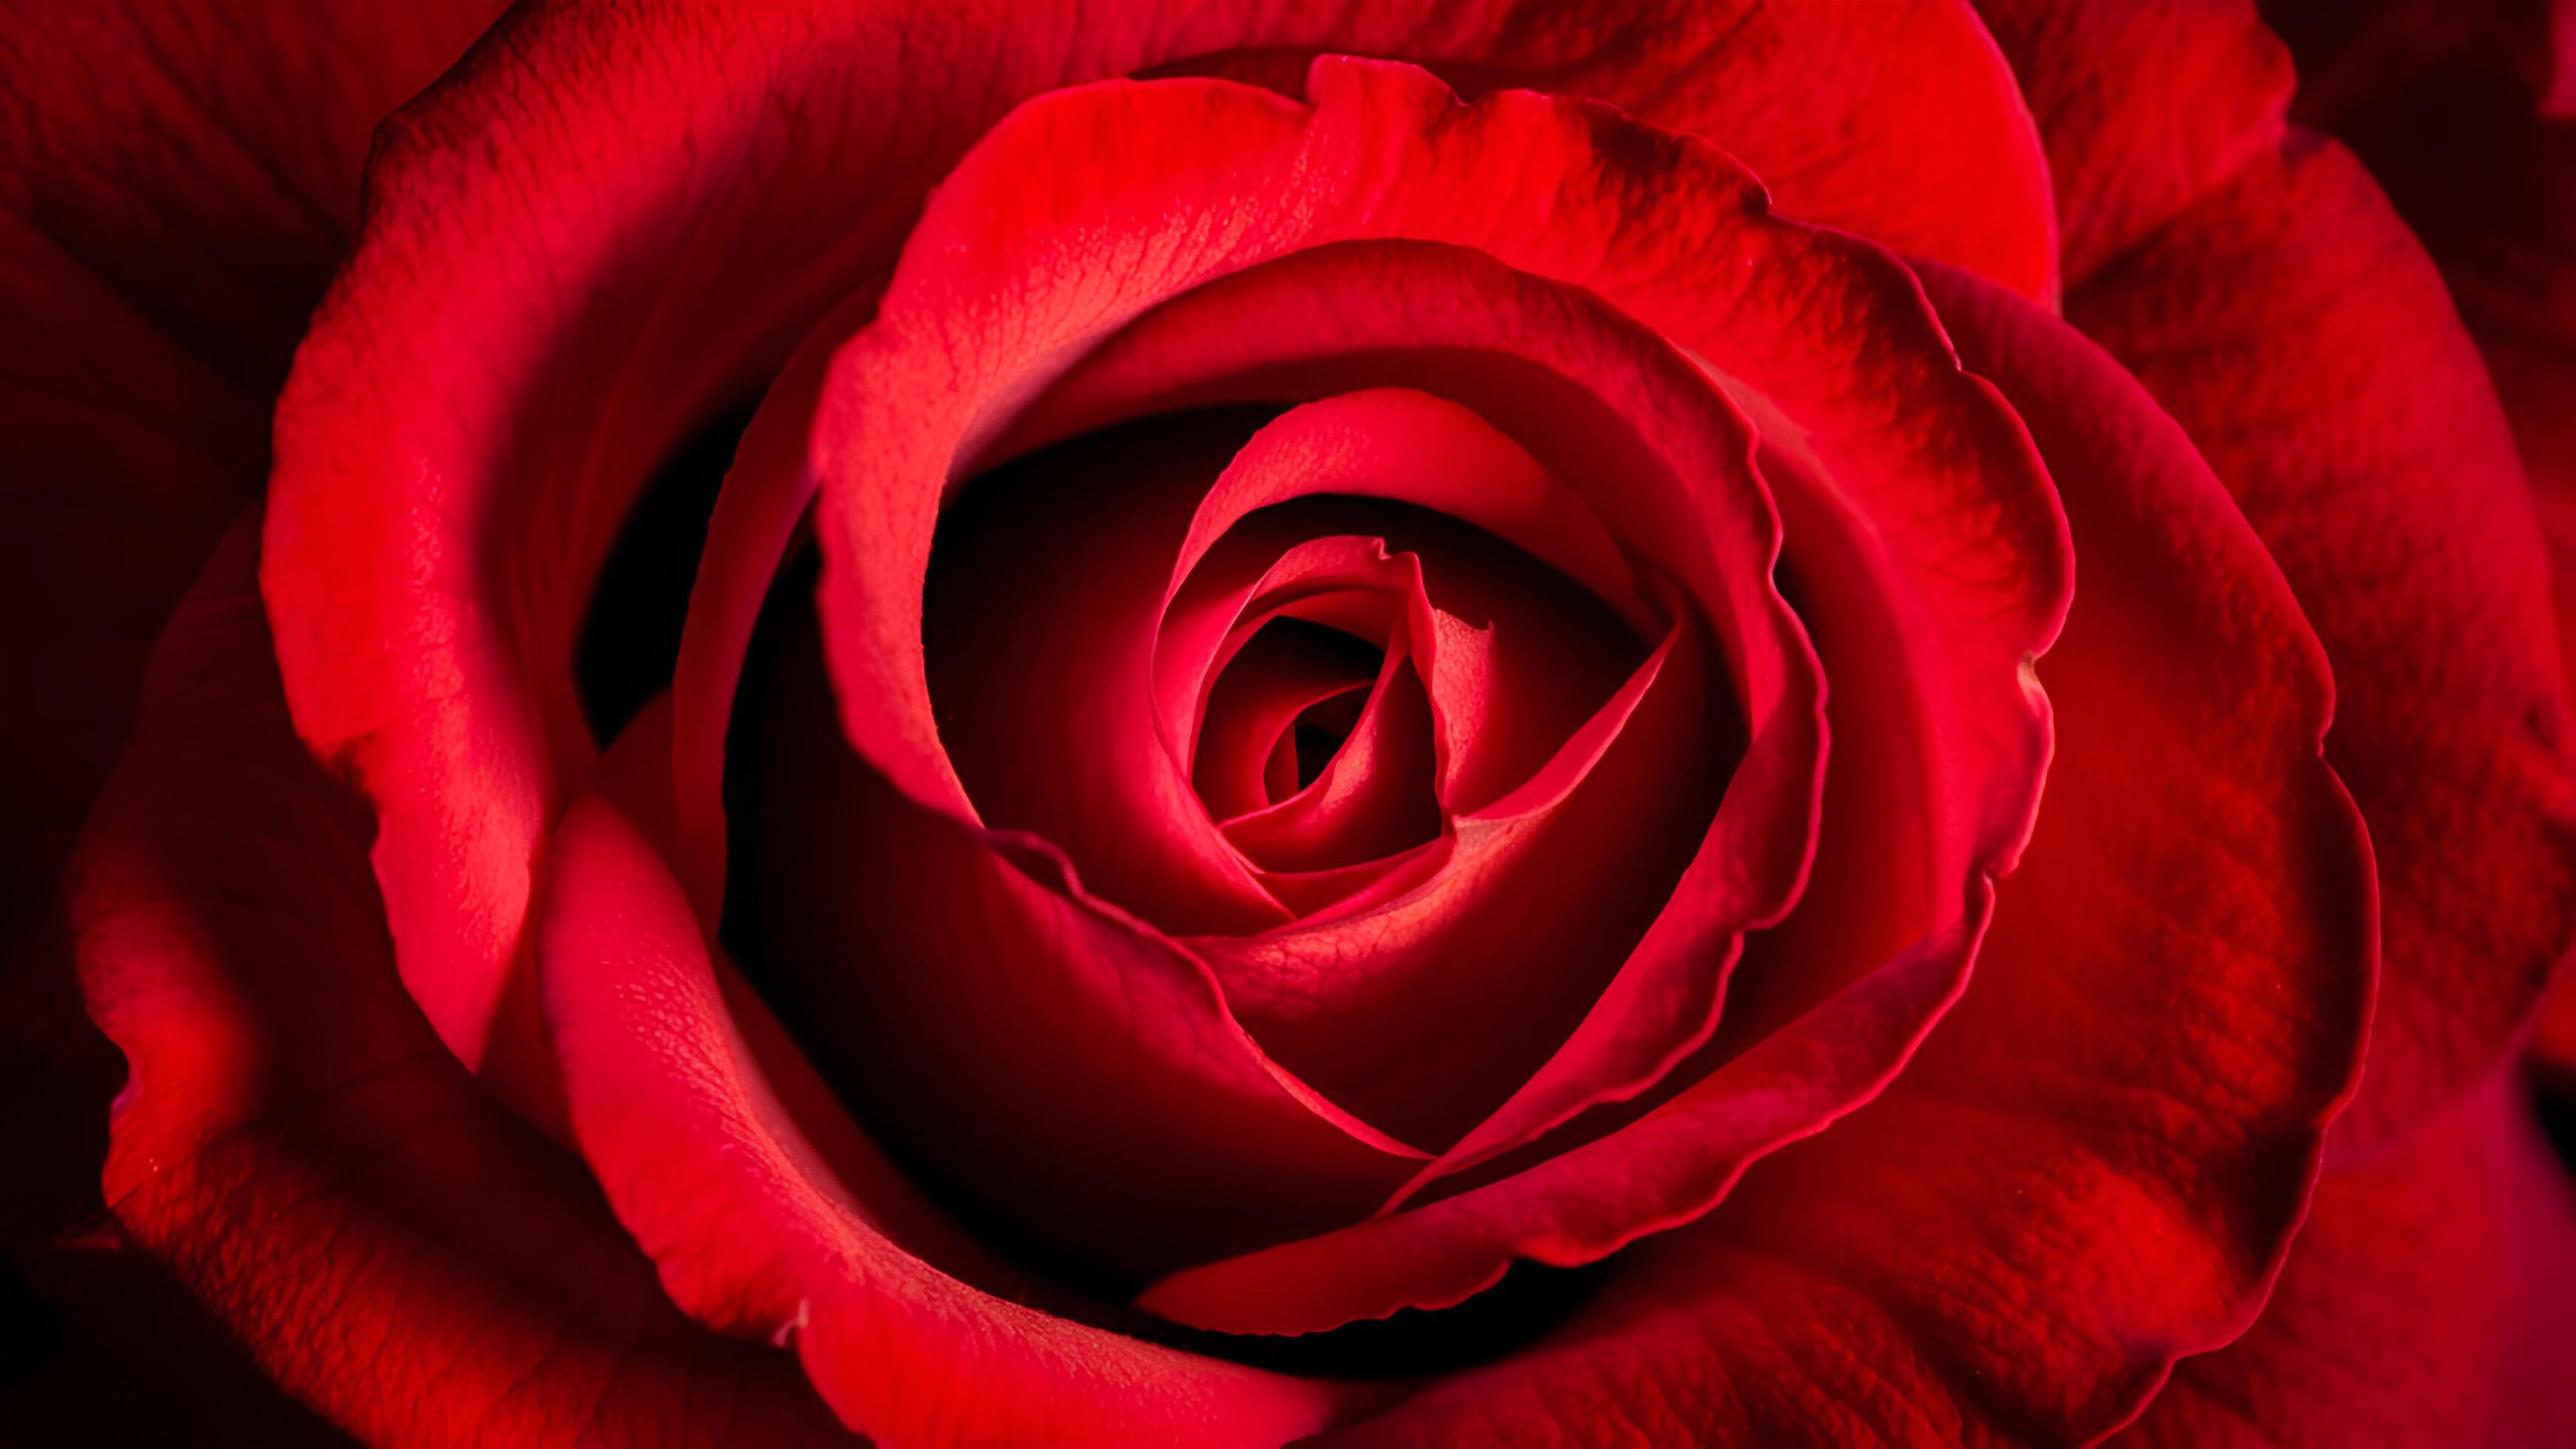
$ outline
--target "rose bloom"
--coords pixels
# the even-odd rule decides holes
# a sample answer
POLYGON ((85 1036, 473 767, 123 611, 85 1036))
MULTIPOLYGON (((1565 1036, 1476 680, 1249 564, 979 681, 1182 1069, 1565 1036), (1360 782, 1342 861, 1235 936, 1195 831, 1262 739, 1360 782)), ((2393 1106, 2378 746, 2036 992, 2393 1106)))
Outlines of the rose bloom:
POLYGON ((2576 1419, 2576 1206, 2528 1090, 2576 1067, 2576 1004, 2543 1001, 2576 926, 2576 786, 2546 539, 2576 535, 2575 52, 2538 6, 2021 0, 1101 0, 174 4, 34 1, 0 14, 0 294, 8 433, 7 1066, 13 1442, 905 1444, 2565 1443, 2576 1419))

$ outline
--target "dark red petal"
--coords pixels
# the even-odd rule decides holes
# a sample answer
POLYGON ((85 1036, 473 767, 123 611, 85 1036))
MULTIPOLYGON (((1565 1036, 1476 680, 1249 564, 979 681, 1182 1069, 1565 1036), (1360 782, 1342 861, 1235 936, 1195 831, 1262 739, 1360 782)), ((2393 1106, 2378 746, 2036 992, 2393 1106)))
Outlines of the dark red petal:
POLYGON ((1225 836, 1263 870, 1284 873, 1316 872, 1387 859, 1431 840, 1442 831, 1442 813, 1437 795, 1436 733, 1429 698, 1410 655, 1392 651, 1348 736, 1310 785, 1277 804, 1225 822, 1225 836))
MULTIPOLYGON (((135 1246, 112 1220, 47 1245, 40 1255, 12 1253, 12 1267, 26 1267, 29 1283, 55 1314, 60 1348, 41 1359, 13 1359, 14 1376, 0 1399, 0 1427, 15 1444, 51 1445, 241 1443, 272 1449, 347 1449, 348 1436, 270 1382, 226 1329, 201 1306, 163 1265, 135 1246)), ((11 1345, 46 1355, 38 1327, 11 1345)))
POLYGON ((504 7, 501 0, 442 0, 387 7, 286 0, 235 13, 116 0, 93 4, 14 6, 0 23, 7 84, 0 87, 0 209, 14 214, 191 355, 257 397, 277 386, 308 315, 358 223, 360 173, 377 123, 447 67, 504 7))
MULTIPOLYGON (((1181 11, 1139 6, 1034 19, 1005 0, 763 6, 714 28, 667 4, 613 9, 542 0, 516 11, 460 73, 389 132, 373 175, 368 238, 317 320, 280 422, 269 585, 290 698, 307 741, 356 775, 379 809, 378 860, 405 980, 460 1057, 501 1063, 504 1087, 543 1106, 533 992, 512 982, 539 844, 590 756, 567 667, 594 572, 642 479, 679 439, 759 386, 832 305, 882 275, 928 188, 999 114, 1039 90, 1241 47, 1329 48, 1453 62, 1531 76, 1599 54, 1639 88, 1624 99, 1782 146, 1764 162, 1812 178, 1818 216, 1870 231, 1873 217, 1907 218, 1913 245, 2043 288, 2047 223, 2024 116, 1963 11, 1937 0, 1893 14, 1876 5, 1827 23, 1811 12, 1651 1, 1573 15, 1522 4, 1392 0, 1363 7, 1284 0, 1181 11), (1909 37, 1901 51, 1849 44, 1850 27, 1909 37), (1985 205, 1958 207, 1962 174, 1985 205)), ((689 879, 705 906, 713 851, 693 843, 689 879)))
POLYGON ((1310 711, 1332 710, 1350 717, 1339 721, 1346 734, 1368 694, 1376 672, 1363 649, 1344 645, 1339 630, 1289 628, 1263 630, 1237 655, 1234 667, 1213 688, 1193 764, 1194 779, 1210 813, 1223 821, 1289 798, 1300 788, 1295 729, 1310 711))
MULTIPOLYGON (((1062 1442, 1084 1440, 1274 1443, 1318 1427, 1333 1409, 1335 1390, 1149 1345, 975 1290, 910 1253, 973 1254, 826 1098, 800 1114, 783 1104, 746 1035, 758 999, 724 987, 681 887, 624 807, 594 794, 576 803, 560 829, 540 918, 542 980, 576 1134, 620 1219, 654 1260, 672 1297, 696 1318, 730 1331, 794 1344, 816 1384, 848 1426, 891 1442, 1062 1442)), ((667 741, 652 740, 640 763, 657 770, 667 741)))
POLYGON ((2522 1449, 2562 1442, 2576 1415, 2576 1378, 2568 1374, 2568 1346, 2576 1341, 2576 1198, 2509 1074, 2464 1098, 2376 1161, 2327 1173, 2264 1315, 2241 1340, 2185 1362, 2120 1445, 2450 1444, 2522 1449))
POLYGON ((2475 107, 2528 124, 2541 118, 2560 72, 2554 31, 2565 32, 2572 17, 2566 5, 2549 0, 2261 0, 2262 17, 2290 48, 2300 77, 2292 113, 2299 122, 2338 134, 2371 162, 2373 175, 2395 195, 2420 178, 2439 188, 2443 181, 2395 174, 2379 162, 2388 151, 2362 140, 2370 131, 2421 158, 2447 152, 2455 169, 2450 185, 2472 184, 2496 158, 2476 148, 2486 139, 2448 130, 2398 140, 2381 130, 2401 107, 2423 105, 2427 90, 2474 69, 2484 93, 2468 100, 2475 107))
POLYGON ((97 4, 13 5, 0 15, 0 428, 11 440, 8 476, 0 488, 0 600, 13 695, 43 705, 9 710, 0 729, 0 939, 13 939, 50 891, 90 802, 121 744, 150 642, 224 530, 256 497, 266 471, 267 409, 295 341, 355 227, 360 166, 375 122, 444 68, 500 7, 500 0, 448 0, 391 8, 286 0, 233 14, 193 7, 100 0, 97 4))
POLYGON ((114 1117, 104 1191, 127 1230, 177 1271, 280 1383, 371 1443, 443 1445, 469 1435, 500 1443, 553 1443, 568 1435, 819 1443, 839 1434, 783 1355, 718 1339, 674 1312, 576 1164, 504 1111, 443 1052, 396 979, 364 852, 364 818, 307 756, 286 721, 251 580, 255 532, 246 526, 230 539, 156 651, 139 732, 94 815, 73 870, 71 914, 89 1009, 131 1064, 114 1117))
MULTIPOLYGON (((2302 82, 2294 113, 2351 145, 2437 263, 2495 382, 2530 482, 2549 554, 2562 660, 2576 660, 2576 123, 2546 118, 2553 79, 2563 98, 2576 80, 2576 51, 2554 53, 2550 36, 2576 41, 2576 6, 2532 0, 2437 5, 2426 0, 2381 0, 2352 4, 2277 3, 2265 8, 2299 57, 2302 82)), ((2536 1028, 2533 1050, 2563 1066, 2576 1066, 2576 988, 2563 971, 2536 1028)))
MULTIPOLYGON (((1352 1443, 1583 1442, 1617 1431, 1651 1442, 2076 1442, 2107 1432, 2137 1410, 2176 1358, 2236 1335, 2259 1308, 2304 1205, 2329 1119, 2357 1070, 2370 986, 2369 859, 2356 813, 2318 754, 2330 697, 2325 670, 2284 583, 2181 434, 2102 354, 2034 308, 1952 273, 1929 281, 1968 358, 2014 398, 2060 483, 2086 577, 2059 644, 2043 662, 2059 727, 2047 808, 2001 901, 1967 995, 1880 1098, 1811 1140, 1760 1163, 1705 1222, 1630 1249, 1604 1294, 1546 1341, 1502 1363, 1451 1378, 1348 1436, 1352 1443)), ((1669 1159, 1649 1148, 1600 1165, 1654 1173, 1669 1159)), ((1639 1123, 1650 1145, 1688 1097, 1639 1123)), ((1617 1151, 1625 1133, 1583 1151, 1617 1151)))
POLYGON ((2357 1149, 2400 1130, 2497 1065, 2576 930, 2576 789, 2571 789, 2567 709, 2538 525, 2495 395, 2433 269, 2369 179, 2341 148, 2305 132, 2253 159, 2145 247, 2068 297, 2068 315, 2132 368, 2198 442, 2285 573, 2333 662, 2341 702, 2329 753, 2353 788, 2379 849, 2387 969, 2367 1082, 2344 1131, 2357 1149))
POLYGON ((1155 616, 1165 597, 1170 562, 1197 500, 1253 426, 1250 419, 1221 416, 1137 428, 1075 443, 983 481, 943 532, 937 568, 912 575, 917 621, 910 657, 926 671, 921 713, 903 727, 928 739, 962 791, 948 802, 962 819, 1039 836, 1066 853, 1092 891, 1168 931, 1253 931, 1288 919, 1196 798, 1185 754, 1158 732, 1154 710, 1155 616))
POLYGON ((2250 0, 1973 0, 2018 78, 2045 147, 2055 191, 2065 285, 2070 291, 2100 267, 2147 238, 2252 154, 2278 140, 2294 80, 2289 54, 2259 20, 2250 0))
POLYGON ((816 1051, 836 1086, 887 1139, 1039 1238, 1119 1270, 1141 1271, 1361 1215, 1422 1157, 1334 1108, 1261 1051, 1228 1009, 1206 964, 1148 925, 1085 892, 1062 855, 1035 838, 980 830, 902 799, 841 740, 808 614, 782 644, 775 685, 750 701, 763 725, 754 745, 757 856, 735 887, 762 944, 745 966, 816 1051))

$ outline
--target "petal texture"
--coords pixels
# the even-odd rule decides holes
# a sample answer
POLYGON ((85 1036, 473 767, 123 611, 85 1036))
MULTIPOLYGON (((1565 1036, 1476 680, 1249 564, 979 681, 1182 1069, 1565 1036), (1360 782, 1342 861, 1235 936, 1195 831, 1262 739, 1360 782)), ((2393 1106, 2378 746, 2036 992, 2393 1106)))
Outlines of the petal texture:
POLYGON ((2178 1366, 2172 1382, 2119 1444, 2231 1446, 2375 1443, 2541 1446, 2562 1438, 2576 1403, 2565 1369, 2576 1327, 2576 1199, 2510 1074, 2464 1099, 2375 1162, 2327 1174, 2272 1301, 2244 1339, 2178 1366))
POLYGON ((121 1222, 225 1322, 269 1375, 360 1437, 386 1444, 541 1443, 588 1436, 620 1442, 832 1442, 839 1433, 781 1355, 714 1337, 673 1310, 575 1162, 504 1112, 439 1047, 394 977, 353 803, 313 765, 287 726, 251 581, 253 530, 234 533, 157 651, 142 725, 88 830, 74 868, 71 915, 89 1010, 126 1056, 132 1073, 114 1115, 104 1191, 121 1222))
POLYGON ((2387 973, 2365 1090, 2346 1129, 2356 1150, 2385 1140, 2497 1066, 2576 930, 2576 787, 2571 787, 2567 705, 2538 526, 2501 409, 2436 272, 2349 153, 2304 131, 2252 159, 2148 245, 2068 296, 2068 316, 2130 367, 2194 438, 2286 574, 2333 662, 2341 704, 2329 751, 2370 822, 2381 871, 2387 973))

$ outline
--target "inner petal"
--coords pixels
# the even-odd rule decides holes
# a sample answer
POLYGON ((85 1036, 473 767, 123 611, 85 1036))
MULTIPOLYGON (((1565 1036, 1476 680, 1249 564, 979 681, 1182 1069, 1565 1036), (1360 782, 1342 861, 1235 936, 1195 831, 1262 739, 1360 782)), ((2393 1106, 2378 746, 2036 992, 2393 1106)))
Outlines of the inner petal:
POLYGON ((1405 654, 1391 652, 1345 737, 1335 738, 1328 724, 1307 727, 1316 738, 1295 746, 1318 766, 1308 783, 1284 801, 1225 823, 1224 834, 1256 865, 1269 872, 1322 871, 1387 859, 1438 836, 1444 819, 1432 785, 1436 768, 1429 701, 1405 654))
POLYGON ((1349 633, 1297 619, 1281 618, 1260 629, 1212 688, 1193 767, 1193 784, 1213 819, 1227 820, 1283 801, 1311 782, 1324 760, 1301 766, 1301 741, 1331 731, 1335 747, 1354 727, 1384 658, 1382 650, 1349 633))

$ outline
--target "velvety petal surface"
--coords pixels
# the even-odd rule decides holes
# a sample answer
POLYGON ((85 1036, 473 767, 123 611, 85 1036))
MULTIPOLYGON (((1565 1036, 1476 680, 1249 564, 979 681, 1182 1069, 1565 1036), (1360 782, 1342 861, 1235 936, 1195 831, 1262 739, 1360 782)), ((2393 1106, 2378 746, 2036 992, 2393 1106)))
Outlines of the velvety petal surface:
POLYGON ((2375 1162, 2327 1173, 2265 1313, 2243 1338, 2219 1351, 2184 1361, 2143 1417, 2118 1443, 2207 1446, 2325 1446, 2360 1443, 2451 1444, 2530 1449, 2560 1441, 2576 1412, 2576 1389, 2565 1369, 2576 1340, 2576 1204, 2561 1162, 2539 1134, 2514 1074, 2508 1073, 2450 1107, 2375 1162))
MULTIPOLYGON (((2265 8, 2299 59, 2303 80, 2293 114, 2351 146, 2435 261, 2486 363, 2513 432, 2548 547, 2562 661, 2576 635, 2576 368, 2576 124, 2565 101, 2576 74, 2576 9, 2542 0, 2489 0, 2465 6, 2382 0, 2353 6, 2278 2, 2265 8)), ((2562 1064, 2576 1064, 2576 996, 2563 969, 2534 1035, 2534 1050, 2562 1064)))
POLYGON ((2576 930, 2576 789, 2570 789, 2567 704, 2539 528, 2496 396, 2434 268, 2348 151, 2307 132, 2248 159, 2150 243, 2068 295, 2068 315, 2133 370, 2197 442, 2287 576, 2333 663, 2341 703, 2329 750, 2370 822, 2381 874, 2386 978, 2363 1096, 2346 1128, 2356 1150, 2385 1140, 2497 1066, 2576 930))
POLYGON ((88 829, 73 871, 71 915, 89 1010, 127 1057, 131 1078, 116 1107, 104 1190, 116 1216, 243 1340, 266 1373, 361 1437, 385 1444, 540 1443, 581 1436, 677 1443, 836 1441, 840 1432, 780 1354, 718 1339, 674 1310, 576 1162, 508 1115, 441 1049, 396 978, 364 852, 364 815, 311 761, 287 724, 251 579, 254 530, 234 534, 173 623, 156 654, 141 726, 88 829))

